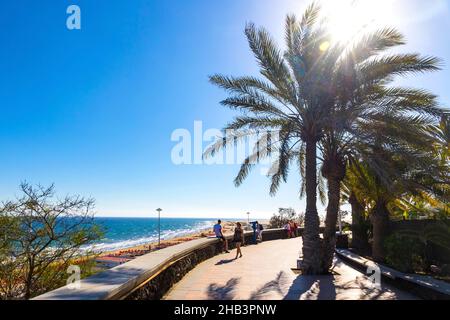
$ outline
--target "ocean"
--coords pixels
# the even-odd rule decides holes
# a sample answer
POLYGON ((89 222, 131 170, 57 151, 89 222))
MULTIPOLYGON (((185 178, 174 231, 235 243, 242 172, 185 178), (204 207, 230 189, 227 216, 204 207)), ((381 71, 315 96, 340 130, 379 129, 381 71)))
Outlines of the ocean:
MULTIPOLYGON (((104 238, 88 248, 97 251, 109 251, 136 246, 156 241, 158 240, 158 218, 118 218, 96 217, 95 220, 97 223, 105 228, 105 233, 104 238)), ((208 229, 212 230, 215 220, 211 219, 179 218, 161 218, 161 240, 174 238, 186 235, 203 230, 208 229)))

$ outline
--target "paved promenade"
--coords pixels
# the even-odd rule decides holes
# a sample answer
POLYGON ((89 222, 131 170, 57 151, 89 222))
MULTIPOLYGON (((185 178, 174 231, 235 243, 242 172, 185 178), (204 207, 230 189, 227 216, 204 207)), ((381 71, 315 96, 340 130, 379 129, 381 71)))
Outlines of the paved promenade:
POLYGON ((299 276, 290 269, 296 266, 296 262, 301 246, 301 238, 294 239, 270 241, 255 245, 243 247, 243 257, 234 261, 235 251, 216 256, 200 264, 190 272, 166 294, 165 299, 210 300, 246 300, 285 299, 292 300, 321 299, 328 300, 381 299, 417 299, 415 296, 382 283, 381 291, 374 287, 365 275, 350 267, 337 259, 333 271, 333 275, 325 276, 299 276))

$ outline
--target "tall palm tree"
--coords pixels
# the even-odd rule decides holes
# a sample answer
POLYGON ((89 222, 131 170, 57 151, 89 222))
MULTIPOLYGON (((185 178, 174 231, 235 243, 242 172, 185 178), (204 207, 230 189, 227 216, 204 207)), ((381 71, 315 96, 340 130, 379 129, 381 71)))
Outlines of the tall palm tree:
POLYGON ((363 253, 366 255, 369 251, 369 228, 370 224, 368 220, 367 209, 367 202, 363 195, 359 190, 361 186, 356 178, 352 174, 352 170, 346 170, 346 176, 341 186, 343 200, 349 203, 351 207, 351 212, 352 222, 351 226, 352 236, 352 247, 358 251, 363 253))
POLYGON ((431 128, 431 133, 436 137, 437 141, 435 145, 435 155, 442 167, 440 178, 439 189, 440 198, 444 199, 439 202, 443 212, 447 215, 450 215, 450 114, 446 113, 442 117, 439 125, 431 128))
MULTIPOLYGON (((341 53, 341 48, 335 47, 325 51, 321 50, 323 43, 329 38, 325 26, 318 22, 319 7, 314 4, 308 7, 300 21, 293 16, 288 16, 286 20, 286 51, 283 55, 264 28, 257 29, 253 24, 248 24, 245 31, 250 47, 258 62, 263 79, 255 77, 231 77, 215 75, 210 78, 211 82, 230 92, 231 96, 221 102, 225 106, 241 110, 244 114, 225 127, 226 136, 205 151, 205 155, 214 155, 219 149, 229 146, 261 129, 277 133, 279 137, 278 141, 269 141, 268 147, 277 151, 279 156, 270 173, 271 179, 270 191, 272 195, 276 193, 281 182, 286 180, 290 165, 295 162, 304 167, 304 179, 306 196, 305 229, 303 236, 303 254, 302 273, 307 274, 316 274, 321 272, 321 246, 319 232, 319 220, 316 203, 317 199, 317 145, 323 136, 323 129, 329 121, 330 109, 334 104, 334 89, 331 80, 333 71, 341 53), (235 129, 232 134, 227 129, 235 129)), ((258 150, 244 161, 235 180, 237 186, 243 182, 256 160, 260 159, 261 154, 258 150)))
MULTIPOLYGON (((403 36, 394 29, 385 28, 365 35, 346 48, 334 73, 336 86, 332 121, 324 128, 324 136, 319 145, 323 156, 322 174, 328 181, 328 201, 323 244, 322 268, 324 272, 331 267, 335 245, 335 232, 337 217, 339 210, 341 184, 345 176, 347 166, 353 162, 365 159, 368 165, 376 163, 372 157, 378 157, 377 153, 369 152, 374 146, 379 145, 391 152, 404 153, 409 157, 413 156, 411 149, 431 149, 435 139, 426 132, 425 128, 433 125, 444 111, 439 107, 435 95, 424 90, 390 86, 395 76, 439 70, 439 59, 432 57, 422 57, 416 54, 396 54, 382 55, 383 51, 405 43, 403 36)), ((383 167, 375 167, 375 171, 383 170, 383 167)))
POLYGON ((444 114, 441 118, 439 125, 432 127, 431 132, 436 136, 437 140, 436 148, 437 150, 437 154, 441 159, 442 163, 449 166, 450 160, 450 114, 444 114))
MULTIPOLYGON (((432 147, 434 139, 423 130, 422 126, 433 119, 433 113, 430 114, 430 119, 425 119, 410 121, 411 114, 405 116, 393 110, 388 116, 395 116, 396 123, 392 123, 390 118, 385 119, 381 118, 375 127, 364 125, 372 120, 364 114, 360 114, 357 118, 353 119, 352 127, 348 132, 339 136, 334 132, 325 135, 326 138, 321 140, 321 147, 323 156, 322 175, 327 179, 328 187, 328 202, 325 223, 322 257, 322 268, 325 273, 331 266, 334 253, 336 224, 340 202, 341 186, 346 174, 347 167, 364 160, 366 166, 378 175, 386 180, 390 177, 389 166, 379 164, 386 161, 384 153, 388 152, 405 158, 412 162, 417 161, 422 161, 423 153, 428 151, 427 156, 431 158, 432 147), (373 151, 378 149, 378 153, 373 151)), ((349 197, 349 201, 353 201, 355 206, 359 205, 354 191, 349 197)), ((392 105, 382 105, 382 107, 395 107, 392 105)), ((370 108, 375 112, 375 108, 369 106, 366 110, 370 108)), ((428 170, 424 165, 421 170, 428 170)), ((361 110, 366 108, 359 106, 361 110)), ((349 115, 348 120, 352 119, 349 115)))
MULTIPOLYGON (((366 134, 365 138, 369 141, 363 143, 357 140, 361 137, 354 137, 355 144, 350 148, 350 144, 345 144, 349 149, 342 149, 342 154, 338 152, 334 153, 341 157, 333 160, 326 156, 323 165, 323 174, 328 180, 328 203, 326 216, 322 256, 322 267, 324 272, 331 268, 335 245, 335 234, 337 217, 339 210, 341 187, 349 166, 361 166, 361 161, 368 172, 373 173, 371 175, 375 190, 379 191, 384 184, 393 186, 395 181, 400 181, 397 186, 402 187, 405 183, 405 178, 400 179, 402 171, 397 167, 393 165, 395 159, 400 158, 411 166, 414 164, 414 170, 428 170, 431 162, 430 151, 425 151, 430 144, 429 137, 421 136, 409 146, 404 146, 399 142, 405 142, 398 136, 390 136, 393 142, 385 141, 382 146, 370 145, 370 140, 366 134), (399 140, 394 144, 395 138, 399 140), (416 148, 421 148, 419 153, 416 148), (336 175, 336 167, 339 171, 336 175)), ((390 192, 377 193, 374 201, 379 210, 373 210, 372 219, 376 219, 377 215, 383 219, 387 217, 384 200, 389 201, 383 197, 393 191, 389 188, 385 188, 390 192)), ((361 197, 357 197, 357 190, 354 186, 350 185, 350 189, 349 200, 352 205, 352 209, 359 220, 361 220, 360 212, 362 208, 361 203, 361 197)), ((382 227, 376 230, 387 231, 385 220, 383 220, 378 225, 382 227)), ((373 134, 379 136, 379 132, 373 134)), ((377 142, 380 143, 380 139, 376 139, 377 142)), ((413 171, 407 171, 408 175, 413 171)))
MULTIPOLYGON (((279 134, 279 140, 266 142, 268 148, 277 151, 279 156, 269 174, 272 181, 270 191, 275 194, 281 182, 286 180, 290 165, 295 162, 302 168, 306 197, 305 228, 303 239, 303 259, 302 270, 304 274, 314 274, 326 272, 329 267, 330 254, 334 248, 335 225, 339 204, 340 184, 344 176, 349 150, 371 138, 370 133, 381 129, 387 130, 387 134, 399 130, 395 126, 400 117, 404 123, 417 124, 426 123, 426 115, 441 113, 434 103, 434 96, 424 91, 399 88, 390 88, 386 86, 393 75, 437 69, 437 59, 412 55, 399 55, 376 57, 379 52, 404 42, 401 34, 392 29, 383 29, 365 36, 351 48, 339 43, 331 45, 326 25, 319 20, 320 8, 313 3, 305 12, 300 22, 293 15, 286 18, 286 50, 283 55, 265 29, 258 29, 252 24, 247 25, 245 32, 250 46, 260 66, 261 79, 256 77, 231 77, 215 75, 210 78, 211 82, 228 91, 231 95, 221 103, 225 106, 240 110, 244 113, 224 128, 225 137, 206 150, 205 155, 213 155, 222 148, 232 145, 262 129, 279 134), (327 178, 329 202, 327 213, 327 229, 323 251, 319 232, 319 219, 316 206, 318 182, 317 168, 318 158, 323 160, 322 174, 327 178), (418 112, 414 116, 402 115, 409 112, 418 112), (328 257, 324 258, 321 252, 325 252, 328 257)), ((255 163, 264 156, 258 149, 245 160, 235 180, 237 186, 241 184, 255 163)))

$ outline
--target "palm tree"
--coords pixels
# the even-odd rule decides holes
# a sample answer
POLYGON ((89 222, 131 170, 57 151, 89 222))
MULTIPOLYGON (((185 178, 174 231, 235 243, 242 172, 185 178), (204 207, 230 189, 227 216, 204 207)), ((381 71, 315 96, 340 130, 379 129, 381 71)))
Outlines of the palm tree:
POLYGON ((431 128, 431 132, 436 136, 437 142, 436 146, 437 156, 440 157, 441 161, 443 165, 449 165, 450 159, 450 114, 443 114, 440 121, 439 125, 431 128))
MULTIPOLYGON (((413 190, 418 190, 420 181, 411 180, 411 176, 418 180, 421 172, 428 170, 432 167, 437 169, 433 172, 436 177, 438 165, 432 163, 433 159, 430 155, 430 137, 425 135, 410 135, 417 138, 415 142, 409 141, 410 145, 404 145, 405 141, 398 135, 389 136, 390 141, 386 141, 380 146, 380 133, 373 132, 372 134, 375 138, 372 143, 369 135, 365 135, 367 142, 358 141, 360 137, 354 137, 354 143, 346 144, 346 148, 343 153, 333 153, 341 157, 340 159, 335 156, 333 161, 325 155, 323 165, 323 175, 328 181, 328 202, 324 234, 322 266, 324 273, 331 267, 335 245, 335 239, 336 221, 339 210, 341 187, 349 166, 364 167, 366 173, 370 171, 371 185, 377 192, 372 197, 375 203, 375 207, 371 216, 372 220, 379 223, 376 228, 374 225, 374 233, 376 238, 384 238, 382 232, 388 232, 387 222, 388 214, 386 207, 391 198, 387 197, 395 194, 394 190, 399 192, 404 190, 406 184, 413 190), (408 163, 407 168, 395 166, 401 159, 403 164, 408 163), (384 184, 391 187, 383 189, 384 184), (336 167, 340 170, 337 175, 336 167), (402 173, 408 177, 402 177, 402 173), (381 189, 386 191, 379 193, 381 189), (397 186, 399 190, 392 187, 397 186)), ((357 196, 360 186, 350 185, 348 198, 352 205, 352 210, 358 220, 362 220, 361 212, 363 208, 361 196, 357 196)), ((432 177, 432 172, 428 172, 427 177, 432 177)), ((356 184, 364 183, 357 180, 356 184)), ((423 133, 418 128, 417 133, 423 133)), ((361 236, 359 240, 365 240, 361 236)), ((364 182, 368 181, 367 176, 364 182)))
POLYGON ((442 117, 439 126, 431 127, 431 133, 436 137, 437 141, 435 145, 435 155, 439 162, 442 167, 441 172, 440 178, 439 189, 438 193, 441 200, 437 199, 439 204, 433 204, 436 206, 440 206, 444 214, 448 216, 450 215, 450 146, 450 114, 445 113, 442 117))
MULTIPOLYGON (((344 134, 338 136, 334 132, 325 134, 325 138, 321 142, 321 148, 323 156, 322 174, 328 181, 328 202, 324 233, 322 267, 325 273, 331 266, 334 252, 336 223, 340 202, 341 186, 346 174, 346 168, 354 163, 361 161, 380 177, 389 177, 388 166, 378 164, 384 161, 385 151, 405 158, 412 162, 422 160, 423 152, 428 152, 427 156, 431 158, 430 154, 435 140, 422 129, 425 124, 433 119, 434 113, 429 114, 430 118, 411 121, 411 112, 406 116, 392 111, 388 116, 395 116, 396 123, 392 123, 392 118, 380 118, 377 126, 366 126, 372 119, 367 116, 369 109, 376 113, 376 108, 371 107, 359 106, 360 111, 365 109, 365 113, 361 113, 354 121, 350 130, 344 134), (383 151, 372 152, 378 148, 383 151), (422 153, 414 151, 419 149, 422 153)), ((354 192, 349 195, 349 201, 353 201, 354 207, 358 205, 354 192)), ((380 104, 382 108, 390 107, 397 110, 393 105, 389 106, 380 104)), ((423 113, 427 112, 425 104, 423 113)), ((428 170, 425 166, 421 170, 428 170)), ((350 123, 352 118, 348 117, 350 123)))
MULTIPOLYGON (((253 77, 231 77, 215 75, 210 78, 211 82, 228 91, 231 96, 221 102, 225 106, 240 110, 244 113, 223 129, 226 136, 206 150, 205 155, 213 155, 222 148, 229 146, 261 129, 271 132, 276 132, 279 136, 278 141, 268 141, 267 147, 278 152, 278 158, 269 174, 271 178, 270 194, 274 195, 282 181, 286 181, 290 165, 295 162, 304 167, 304 180, 306 196, 305 229, 303 236, 303 256, 302 273, 307 274, 316 274, 321 272, 321 246, 319 232, 319 220, 316 203, 317 199, 317 145, 323 136, 323 129, 330 120, 330 110, 334 104, 334 90, 331 76, 341 53, 341 48, 335 47, 325 51, 321 50, 322 44, 328 40, 328 33, 323 24, 318 23, 319 7, 314 4, 308 7, 300 21, 293 16, 288 16, 286 20, 286 51, 283 55, 264 28, 257 29, 253 24, 248 24, 245 31, 250 47, 260 65, 260 72, 264 79, 253 77), (233 134, 228 129, 234 129, 233 134)), ((257 160, 263 156, 258 150, 245 160, 235 180, 237 186, 241 184, 257 160)))
MULTIPOLYGON (((404 153, 409 157, 414 156, 410 149, 430 149, 436 140, 427 133, 425 128, 433 125, 443 113, 436 100, 436 96, 424 90, 390 86, 395 76, 439 70, 439 59, 432 57, 422 57, 416 54, 400 54, 380 55, 383 51, 405 43, 403 36, 394 29, 385 28, 365 35, 345 49, 333 74, 335 86, 335 106, 331 109, 332 121, 325 127, 323 136, 319 145, 323 157, 322 174, 328 181, 328 202, 323 244, 322 268, 324 272, 331 267, 335 245, 335 230, 340 201, 341 185, 346 173, 347 166, 364 158, 368 165, 376 163, 373 158, 379 155, 371 152, 376 145, 380 145, 391 152, 404 153)), ((374 167, 375 171, 383 170, 383 167, 374 167)))
MULTIPOLYGON (((410 128, 419 125, 430 124, 427 116, 440 114, 441 110, 436 106, 433 95, 423 90, 386 87, 393 75, 437 70, 438 59, 411 54, 377 57, 378 52, 404 43, 403 36, 394 29, 383 29, 365 36, 351 48, 339 43, 324 48, 323 43, 330 44, 326 26, 318 21, 320 9, 313 3, 305 12, 300 22, 293 15, 286 18, 286 51, 282 54, 265 29, 256 29, 253 24, 247 25, 245 32, 252 50, 260 66, 260 72, 265 79, 253 77, 230 77, 215 75, 210 78, 211 82, 228 91, 231 95, 221 104, 244 112, 225 128, 225 137, 206 150, 205 155, 213 155, 220 149, 234 144, 261 129, 279 134, 279 140, 266 142, 267 148, 278 151, 279 156, 270 173, 272 181, 270 190, 272 195, 278 190, 280 182, 286 181, 289 168, 292 162, 297 162, 301 170, 306 196, 305 231, 303 237, 303 273, 308 274, 322 273, 328 270, 334 248, 336 219, 339 206, 340 184, 345 175, 346 166, 355 146, 367 144, 366 140, 373 138, 372 132, 385 129, 387 134, 394 133, 403 137, 407 136, 409 131, 402 134, 398 128, 399 119, 410 128), (321 255, 321 241, 319 235, 319 220, 316 207, 318 182, 317 161, 322 156, 322 174, 327 178, 329 202, 327 212, 327 230, 324 235, 324 256, 321 255), (322 154, 317 153, 320 145, 322 154)), ((235 180, 237 186, 241 184, 255 163, 264 156, 258 149, 245 160, 235 180)))
POLYGON ((439 175, 441 168, 429 151, 410 151, 410 153, 397 153, 384 149, 377 149, 372 152, 380 152, 383 156, 374 157, 371 164, 363 161, 353 164, 349 169, 349 174, 352 178, 360 198, 364 198, 367 203, 370 218, 373 227, 372 236, 372 256, 375 261, 383 262, 385 257, 384 246, 384 242, 389 233, 390 216, 396 211, 404 209, 404 200, 411 196, 418 197, 423 196, 430 193, 434 194, 439 188, 439 181, 436 179, 439 175), (383 168, 381 171, 375 168, 383 168))
POLYGON ((369 251, 369 230, 370 224, 368 220, 366 199, 365 199, 363 194, 359 191, 360 185, 357 179, 352 174, 352 170, 347 170, 345 179, 341 185, 343 200, 349 203, 351 207, 352 225, 351 223, 352 236, 352 240, 351 244, 353 248, 362 253, 367 255, 369 251))

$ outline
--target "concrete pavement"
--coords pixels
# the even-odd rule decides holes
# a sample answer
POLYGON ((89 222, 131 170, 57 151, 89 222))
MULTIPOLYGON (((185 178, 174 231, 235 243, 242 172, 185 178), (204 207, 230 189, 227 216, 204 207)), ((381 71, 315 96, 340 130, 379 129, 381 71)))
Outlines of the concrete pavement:
POLYGON ((336 258, 332 275, 318 276, 302 276, 295 273, 291 268, 295 267, 301 248, 301 238, 270 241, 243 247, 243 258, 234 260, 235 250, 228 254, 221 254, 203 262, 190 272, 166 294, 165 299, 172 300, 209 300, 278 300, 282 299, 293 300, 321 299, 326 300, 369 300, 418 299, 415 296, 382 283, 381 289, 375 288, 366 276, 336 258))

